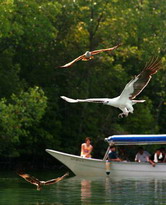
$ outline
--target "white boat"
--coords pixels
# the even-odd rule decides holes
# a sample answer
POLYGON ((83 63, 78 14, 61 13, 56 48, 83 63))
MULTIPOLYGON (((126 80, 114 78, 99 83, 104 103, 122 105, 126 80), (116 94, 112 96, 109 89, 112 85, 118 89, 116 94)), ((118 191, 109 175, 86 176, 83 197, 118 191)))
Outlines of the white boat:
MULTIPOLYGON (((166 177, 166 163, 159 163, 154 167, 152 167, 152 165, 148 163, 130 162, 125 161, 123 162, 113 162, 109 163, 109 171, 108 168, 108 162, 106 167, 106 160, 109 148, 107 151, 103 159, 84 158, 82 157, 57 151, 49 149, 46 149, 47 152, 65 165, 77 176, 84 177, 91 177, 106 176, 108 174, 108 170, 110 176, 145 176, 149 177, 151 176, 156 177, 160 176, 166 177), (106 169, 107 166, 107 170, 106 169)), ((118 145, 131 145, 135 144, 139 145, 152 144, 166 144, 166 135, 123 135, 119 136, 112 136, 105 139, 109 144, 109 147, 113 142, 113 144, 118 145)))

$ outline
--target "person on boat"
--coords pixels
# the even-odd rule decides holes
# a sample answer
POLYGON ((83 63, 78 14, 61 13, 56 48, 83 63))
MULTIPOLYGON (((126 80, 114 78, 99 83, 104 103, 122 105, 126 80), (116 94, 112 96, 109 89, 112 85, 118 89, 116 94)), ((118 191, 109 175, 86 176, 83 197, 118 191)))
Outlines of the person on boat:
POLYGON ((114 161, 119 162, 123 160, 119 158, 116 152, 116 148, 115 145, 111 145, 113 146, 110 146, 110 150, 108 156, 108 160, 109 162, 114 161))
POLYGON ((138 150, 138 152, 135 157, 135 161, 138 162, 149 162, 150 153, 144 150, 143 147, 139 147, 138 150))
POLYGON ((161 147, 160 150, 161 154, 162 152, 162 158, 161 156, 160 162, 166 162, 166 151, 164 147, 161 147))
POLYGON ((81 156, 87 158, 91 158, 92 156, 91 155, 92 149, 93 151, 93 146, 91 144, 91 138, 87 137, 85 139, 85 143, 82 143, 81 148, 81 156))
POLYGON ((164 160, 162 153, 160 149, 156 149, 155 153, 149 158, 149 162, 154 166, 157 164, 155 163, 159 163, 163 162, 163 158, 164 160))
POLYGON ((120 146, 122 147, 118 147, 118 154, 119 158, 123 161, 129 161, 129 159, 128 155, 124 146, 120 146))

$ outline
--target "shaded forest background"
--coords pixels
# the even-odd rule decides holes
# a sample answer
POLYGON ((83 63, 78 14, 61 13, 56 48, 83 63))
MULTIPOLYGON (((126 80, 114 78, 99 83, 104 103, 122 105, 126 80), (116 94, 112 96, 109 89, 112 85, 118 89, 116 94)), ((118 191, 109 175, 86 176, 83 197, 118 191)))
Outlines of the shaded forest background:
POLYGON ((80 145, 86 136, 92 137, 95 157, 100 157, 104 154, 106 145, 102 139, 114 134, 166 134, 166 55, 166 0, 133 0, 129 1, 111 0, 1 0, 0 7, 0 146, 0 159, 2 163, 23 160, 32 165, 36 163, 43 164, 51 158, 44 150, 48 148, 75 154, 80 154, 80 145), (162 61, 162 68, 154 77, 137 99, 146 99, 145 103, 135 105, 135 111, 126 118, 121 119, 117 118, 121 110, 99 104, 70 104, 62 100, 59 96, 63 95, 73 98, 108 97, 114 97, 120 94, 125 85, 132 77, 140 72, 144 66, 153 56, 159 56, 162 61), (94 60, 86 62, 78 62, 68 69, 56 68, 63 65, 89 50, 112 47, 122 42, 122 46, 113 52, 102 53, 96 56, 94 60))

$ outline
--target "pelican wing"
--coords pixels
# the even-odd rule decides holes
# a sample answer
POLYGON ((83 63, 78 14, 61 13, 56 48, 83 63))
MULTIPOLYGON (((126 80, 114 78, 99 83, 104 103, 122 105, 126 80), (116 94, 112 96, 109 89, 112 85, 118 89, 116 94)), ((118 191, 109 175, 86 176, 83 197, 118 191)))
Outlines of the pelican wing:
POLYGON ((151 79, 153 74, 158 73, 156 72, 160 69, 161 61, 157 59, 159 58, 154 58, 148 63, 147 63, 141 73, 133 78, 125 87, 120 96, 122 98, 128 98, 133 99, 142 92, 142 91, 148 84, 150 80, 151 79))
POLYGON ((138 80, 133 84, 134 88, 134 90, 132 94, 131 95, 130 99, 133 99, 142 92, 143 89, 147 86, 149 82, 152 77, 153 74, 157 73, 157 72, 161 67, 161 61, 157 58, 153 58, 150 62, 145 65, 145 67, 141 73, 137 76, 138 78, 138 80))
POLYGON ((22 173, 18 173, 19 176, 23 178, 30 183, 36 185, 40 184, 40 181, 36 178, 32 176, 31 176, 28 174, 22 173))
POLYGON ((59 67, 63 68, 70 67, 71 66, 76 62, 80 60, 84 57, 84 54, 78 57, 72 61, 62 66, 59 67))
POLYGON ((44 185, 47 185, 54 184, 62 180, 67 176, 70 174, 68 173, 67 173, 62 176, 55 179, 50 179, 52 180, 45 181, 44 185))
POLYGON ((62 99, 70 103, 86 102, 97 103, 105 103, 110 99, 106 98, 96 98, 82 99, 74 99, 63 96, 61 96, 62 99))
POLYGON ((120 46, 122 44, 119 44, 111 48, 102 49, 91 51, 91 54, 94 55, 95 55, 102 52, 108 51, 112 51, 120 46))

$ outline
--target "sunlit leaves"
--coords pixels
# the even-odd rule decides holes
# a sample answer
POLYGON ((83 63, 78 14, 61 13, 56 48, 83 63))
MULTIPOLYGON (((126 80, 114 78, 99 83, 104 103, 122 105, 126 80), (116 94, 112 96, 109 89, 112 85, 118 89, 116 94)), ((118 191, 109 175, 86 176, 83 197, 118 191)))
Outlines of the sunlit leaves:
POLYGON ((7 102, 4 98, 0 102, 0 118, 1 136, 12 139, 10 140, 12 141, 18 141, 21 136, 27 136, 29 132, 28 128, 39 123, 43 115, 44 115, 47 104, 47 99, 44 94, 44 93, 40 88, 36 87, 35 88, 31 88, 26 92, 21 92, 19 96, 16 96, 14 93, 11 97, 11 102, 7 102))
POLYGON ((39 144, 45 148, 46 145, 63 149, 64 147, 72 152, 76 152, 80 149, 79 144, 86 134, 93 138, 100 139, 104 136, 123 133, 150 133, 165 132, 165 98, 166 94, 165 83, 165 68, 166 61, 165 57, 166 47, 166 5, 165 0, 133 0, 129 1, 113 0, 59 0, 55 1, 45 0, 1 0, 0 6, 0 94, 2 98, 0 102, 1 114, 0 120, 1 132, 1 140, 5 138, 6 146, 13 142, 31 146, 34 141, 33 148, 39 144), (135 75, 139 74, 146 63, 155 55, 162 59, 162 68, 152 79, 147 87, 138 97, 147 96, 147 102, 135 105, 134 113, 123 119, 118 119, 119 110, 115 108, 98 104, 69 104, 61 100, 59 96, 64 95, 75 98, 106 97, 114 97, 119 95, 128 81, 135 75), (87 50, 92 50, 116 46, 119 42, 123 44, 112 52, 106 52, 95 56, 94 60, 86 62, 79 61, 68 69, 55 68, 68 62, 82 54, 87 50), (21 91, 37 85, 44 90, 45 94, 38 88, 31 89, 26 92, 21 91), (48 102, 46 111, 46 101, 48 102), (68 138, 70 138, 70 147, 69 143, 68 138))
POLYGON ((0 36, 4 41, 10 38, 13 40, 12 45, 18 46, 22 46, 26 44, 26 47, 32 49, 32 46, 40 46, 47 42, 43 41, 49 41, 56 37, 57 33, 56 29, 53 25, 56 20, 56 16, 60 10, 60 5, 56 2, 40 1, 40 2, 33 0, 25 1, 21 0, 9 1, 3 0, 0 4, 0 36))

